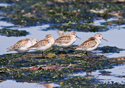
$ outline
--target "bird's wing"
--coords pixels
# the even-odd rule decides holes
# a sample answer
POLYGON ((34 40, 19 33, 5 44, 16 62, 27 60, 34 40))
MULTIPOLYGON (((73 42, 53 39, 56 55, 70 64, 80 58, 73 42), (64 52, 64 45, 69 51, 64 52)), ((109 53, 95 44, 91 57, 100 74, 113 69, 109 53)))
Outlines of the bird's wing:
POLYGON ((64 36, 66 35, 62 36, 56 39, 55 42, 56 43, 69 43, 71 40, 71 36, 64 36))
POLYGON ((42 40, 33 45, 34 46, 28 47, 30 48, 41 47, 46 45, 50 43, 47 39, 43 39, 45 40, 42 40))
POLYGON ((15 44, 9 48, 8 47, 9 50, 7 51, 15 50, 25 46, 29 41, 32 41, 28 38, 24 38, 26 39, 23 39, 19 41, 15 44))
POLYGON ((90 38, 83 42, 80 46, 80 47, 85 48, 91 48, 93 47, 98 43, 96 42, 94 37, 90 37, 90 38))

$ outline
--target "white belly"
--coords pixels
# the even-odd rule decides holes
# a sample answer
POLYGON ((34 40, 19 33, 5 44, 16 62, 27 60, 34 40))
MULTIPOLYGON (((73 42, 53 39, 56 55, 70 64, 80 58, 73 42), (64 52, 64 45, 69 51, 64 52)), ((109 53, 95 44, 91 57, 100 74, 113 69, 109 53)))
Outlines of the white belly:
POLYGON ((50 48, 51 48, 52 44, 50 43, 44 46, 39 47, 31 48, 32 49, 40 51, 44 51, 50 48))
POLYGON ((22 53, 22 54, 27 52, 29 50, 28 47, 32 46, 32 42, 30 41, 26 44, 25 45, 25 46, 20 48, 16 50, 18 53, 22 53))
POLYGON ((17 49, 18 54, 19 53, 23 53, 21 54, 28 52, 26 51, 30 50, 25 47, 21 47, 23 48, 17 49))

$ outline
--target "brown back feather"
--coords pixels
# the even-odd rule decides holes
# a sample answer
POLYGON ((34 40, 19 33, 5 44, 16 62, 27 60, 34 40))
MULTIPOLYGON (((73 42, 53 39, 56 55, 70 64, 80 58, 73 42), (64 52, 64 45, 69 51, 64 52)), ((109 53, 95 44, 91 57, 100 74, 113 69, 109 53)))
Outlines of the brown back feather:
POLYGON ((93 47, 98 43, 95 41, 95 37, 91 37, 85 41, 79 46, 73 47, 74 48, 89 48, 93 47))
POLYGON ((34 45, 28 48, 32 48, 44 46, 48 44, 50 42, 46 39, 45 39, 43 40, 42 40, 38 42, 34 45))
POLYGON ((8 47, 9 50, 7 51, 15 50, 24 46, 25 46, 25 45, 29 40, 32 41, 28 38, 27 38, 20 40, 15 44, 9 48, 8 47))
POLYGON ((62 36, 56 39, 55 42, 56 43, 69 43, 71 40, 71 36, 69 36, 65 35, 67 36, 62 36))
POLYGON ((83 42, 80 46, 84 48, 88 48, 93 47, 95 46, 97 42, 95 41, 95 37, 90 37, 90 38, 83 42))

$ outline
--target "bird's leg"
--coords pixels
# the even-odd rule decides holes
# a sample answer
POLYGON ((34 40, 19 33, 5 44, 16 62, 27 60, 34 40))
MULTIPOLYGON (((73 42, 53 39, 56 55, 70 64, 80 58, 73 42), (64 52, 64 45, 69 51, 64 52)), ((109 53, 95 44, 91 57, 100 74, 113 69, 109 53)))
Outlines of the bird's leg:
POLYGON ((23 56, 28 53, 26 52, 24 54, 23 52, 21 56, 22 58, 26 56, 23 56))
POLYGON ((44 56, 46 60, 46 53, 44 51, 44 56))
POLYGON ((87 51, 85 51, 85 54, 88 58, 88 55, 87 51))
POLYGON ((92 59, 92 57, 88 55, 88 53, 89 52, 85 51, 86 56, 90 59, 92 59))
POLYGON ((68 54, 67 49, 65 48, 64 47, 66 54, 67 52, 67 56, 68 54))
POLYGON ((46 60, 46 56, 44 51, 42 51, 42 57, 45 57, 46 60))
MULTIPOLYGON (((91 54, 90 57, 88 57, 92 60, 93 59, 91 54)), ((91 53, 91 51, 89 52, 91 53)))
POLYGON ((43 58, 44 51, 42 51, 42 56, 43 58))

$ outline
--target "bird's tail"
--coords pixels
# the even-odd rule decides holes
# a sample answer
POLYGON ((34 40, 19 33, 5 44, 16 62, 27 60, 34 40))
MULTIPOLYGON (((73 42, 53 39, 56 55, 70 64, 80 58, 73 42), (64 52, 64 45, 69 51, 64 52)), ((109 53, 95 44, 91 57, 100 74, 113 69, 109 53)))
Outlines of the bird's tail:
POLYGON ((12 51, 14 49, 11 47, 9 48, 7 48, 7 52, 12 51))

